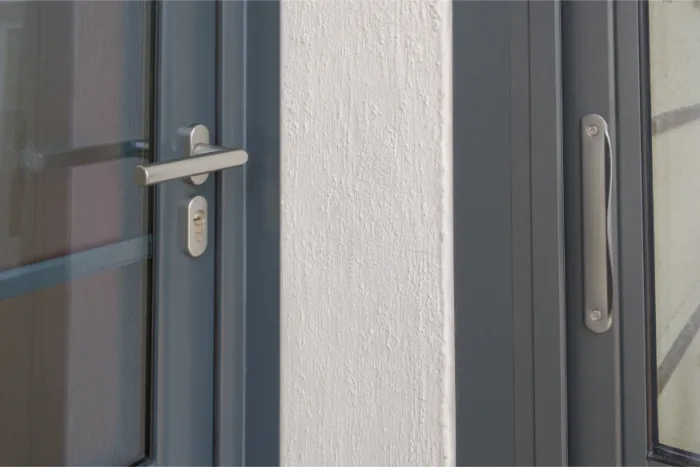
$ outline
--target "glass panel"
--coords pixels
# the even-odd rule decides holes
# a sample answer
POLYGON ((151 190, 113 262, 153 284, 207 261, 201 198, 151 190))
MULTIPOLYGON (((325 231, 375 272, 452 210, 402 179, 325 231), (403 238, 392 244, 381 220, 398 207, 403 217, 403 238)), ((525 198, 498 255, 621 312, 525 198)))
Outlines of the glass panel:
POLYGON ((700 65, 700 2, 672 0, 661 2, 649 2, 650 103, 652 118, 652 174, 655 317, 657 373, 656 377, 658 398, 656 420, 658 442, 674 448, 700 453, 700 337, 697 332, 700 327, 700 65))
POLYGON ((146 454, 149 275, 149 206, 147 191, 136 186, 131 175, 135 165, 150 159, 152 60, 152 3, 143 1, 1 2, 0 7, 0 465, 57 464, 127 465, 139 461, 146 454))

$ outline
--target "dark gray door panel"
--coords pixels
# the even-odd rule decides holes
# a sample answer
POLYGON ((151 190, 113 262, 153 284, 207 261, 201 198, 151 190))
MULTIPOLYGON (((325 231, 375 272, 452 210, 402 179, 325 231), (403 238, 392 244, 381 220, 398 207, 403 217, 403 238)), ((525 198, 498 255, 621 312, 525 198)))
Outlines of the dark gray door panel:
MULTIPOLYGON (((202 186, 193 186, 179 180, 162 183, 155 188, 157 197, 155 276, 156 283, 155 362, 156 401, 154 422, 155 436, 155 461, 161 465, 209 465, 213 464, 214 420, 214 346, 215 266, 216 252, 213 229, 209 230, 209 248, 200 258, 190 258, 184 251, 182 205, 195 195, 206 196, 210 213, 216 213, 217 203, 213 176, 202 186)), ((158 53, 158 92, 157 143, 158 159, 164 161, 182 157, 175 152, 178 128, 197 123, 205 124, 211 129, 216 129, 216 3, 204 1, 160 2, 160 31, 158 53)))

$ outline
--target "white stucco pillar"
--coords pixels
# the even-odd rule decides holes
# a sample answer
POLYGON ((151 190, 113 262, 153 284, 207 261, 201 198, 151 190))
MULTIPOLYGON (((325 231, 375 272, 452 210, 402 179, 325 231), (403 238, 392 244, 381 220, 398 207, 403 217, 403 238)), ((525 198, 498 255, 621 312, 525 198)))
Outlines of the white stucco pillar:
POLYGON ((282 126, 281 163, 281 462, 286 465, 454 465, 454 385, 452 219, 452 114, 451 3, 437 0, 399 1, 378 0, 328 1, 282 1, 281 14, 282 126))

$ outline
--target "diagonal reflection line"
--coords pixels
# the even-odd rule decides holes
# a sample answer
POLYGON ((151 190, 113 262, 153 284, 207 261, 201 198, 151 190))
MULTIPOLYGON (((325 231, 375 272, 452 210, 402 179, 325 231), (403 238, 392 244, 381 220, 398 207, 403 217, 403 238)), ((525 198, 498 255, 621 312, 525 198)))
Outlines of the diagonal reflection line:
POLYGON ((700 104, 693 104, 668 111, 652 117, 652 135, 664 132, 675 128, 690 122, 700 119, 700 104))
POLYGON ((666 385, 682 360, 700 328, 700 304, 689 319, 680 333, 673 343, 666 356, 658 367, 657 374, 657 396, 661 394, 666 385))
POLYGON ((151 236, 143 236, 77 253, 76 253, 0 272, 0 301, 26 294, 67 282, 77 278, 133 264, 151 257, 151 236))

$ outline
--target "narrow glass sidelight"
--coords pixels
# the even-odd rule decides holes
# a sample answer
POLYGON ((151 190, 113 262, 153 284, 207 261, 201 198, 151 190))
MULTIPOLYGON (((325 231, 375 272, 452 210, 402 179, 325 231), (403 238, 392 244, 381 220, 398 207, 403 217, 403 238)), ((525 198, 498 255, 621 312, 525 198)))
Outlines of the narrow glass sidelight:
POLYGON ((583 220, 584 321, 589 330, 596 333, 605 332, 611 327, 615 285, 614 265, 612 253, 612 222, 611 203, 616 179, 607 122, 598 114, 588 114, 581 121, 583 220))

